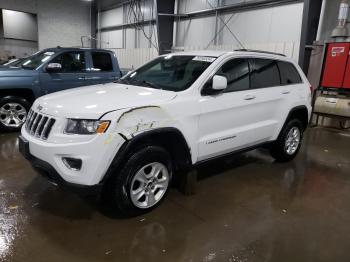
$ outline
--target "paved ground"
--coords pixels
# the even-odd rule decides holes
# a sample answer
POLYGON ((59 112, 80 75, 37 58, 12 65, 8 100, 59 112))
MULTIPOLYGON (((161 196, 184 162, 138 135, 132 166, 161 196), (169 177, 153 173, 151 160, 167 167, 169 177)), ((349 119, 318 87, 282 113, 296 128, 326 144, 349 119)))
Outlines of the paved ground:
POLYGON ((43 261, 47 262, 114 261, 130 262, 149 261, 287 261, 295 262, 305 261, 350 261, 350 135, 319 128, 309 130, 305 138, 304 147, 295 161, 285 164, 275 163, 264 151, 256 151, 206 165, 199 170, 199 179, 196 196, 184 196, 175 189, 171 190, 167 200, 157 209, 151 213, 140 217, 128 219, 119 219, 105 209, 96 198, 82 197, 59 190, 37 175, 17 151, 16 134, 0 134, 0 261, 43 261))

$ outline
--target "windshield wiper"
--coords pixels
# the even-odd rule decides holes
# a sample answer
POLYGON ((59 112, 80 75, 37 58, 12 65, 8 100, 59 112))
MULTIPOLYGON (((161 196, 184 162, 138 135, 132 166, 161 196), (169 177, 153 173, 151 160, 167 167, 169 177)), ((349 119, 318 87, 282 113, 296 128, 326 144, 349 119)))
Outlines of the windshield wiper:
POLYGON ((162 89, 162 87, 156 84, 145 80, 127 79, 119 79, 114 82, 119 83, 130 85, 132 85, 145 86, 157 89, 162 89))
POLYGON ((126 79, 120 79, 122 78, 119 79, 113 82, 118 83, 126 84, 130 85, 130 81, 129 81, 126 79))
POLYGON ((140 81, 140 83, 146 86, 157 89, 162 89, 162 87, 154 83, 148 81, 142 80, 144 81, 140 81))

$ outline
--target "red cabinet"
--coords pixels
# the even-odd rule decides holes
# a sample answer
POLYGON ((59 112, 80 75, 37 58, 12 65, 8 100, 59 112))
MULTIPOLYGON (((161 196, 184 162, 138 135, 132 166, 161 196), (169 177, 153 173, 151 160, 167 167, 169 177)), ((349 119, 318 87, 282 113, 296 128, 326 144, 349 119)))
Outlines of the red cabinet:
POLYGON ((350 43, 328 43, 326 48, 326 54, 324 63, 323 74, 321 85, 324 87, 337 88, 350 88, 350 66, 349 55, 350 43))

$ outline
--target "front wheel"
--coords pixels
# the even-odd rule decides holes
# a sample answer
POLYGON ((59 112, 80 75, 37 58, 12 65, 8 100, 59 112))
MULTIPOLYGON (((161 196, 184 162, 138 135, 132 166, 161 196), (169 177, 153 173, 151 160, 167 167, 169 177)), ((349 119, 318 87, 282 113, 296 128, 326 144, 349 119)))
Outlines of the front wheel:
POLYGON ((270 151, 272 156, 279 162, 286 162, 292 160, 297 154, 300 148, 303 135, 303 127, 301 121, 297 119, 293 119, 286 124, 283 128, 277 140, 273 144, 270 151))
POLYGON ((30 103, 25 99, 20 97, 12 96, 8 96, 6 97, 0 98, 0 131, 8 131, 10 132, 15 131, 19 131, 26 120, 28 112, 30 108, 30 103))
POLYGON ((172 176, 172 167, 169 153, 161 147, 155 146, 147 146, 131 155, 122 169, 120 173, 116 172, 114 176, 108 183, 106 190, 108 191, 106 195, 112 207, 115 207, 119 213, 127 216, 136 215, 148 212, 159 205, 165 197, 169 188, 172 176))

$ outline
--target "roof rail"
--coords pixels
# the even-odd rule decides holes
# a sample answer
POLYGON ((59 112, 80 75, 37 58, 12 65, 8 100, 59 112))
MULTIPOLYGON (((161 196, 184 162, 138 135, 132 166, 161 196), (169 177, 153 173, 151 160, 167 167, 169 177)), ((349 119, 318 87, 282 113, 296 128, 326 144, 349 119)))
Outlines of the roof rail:
POLYGON ((237 49, 233 51, 251 52, 262 53, 266 54, 270 54, 282 56, 286 57, 286 55, 284 54, 273 52, 260 50, 244 49, 237 49))

